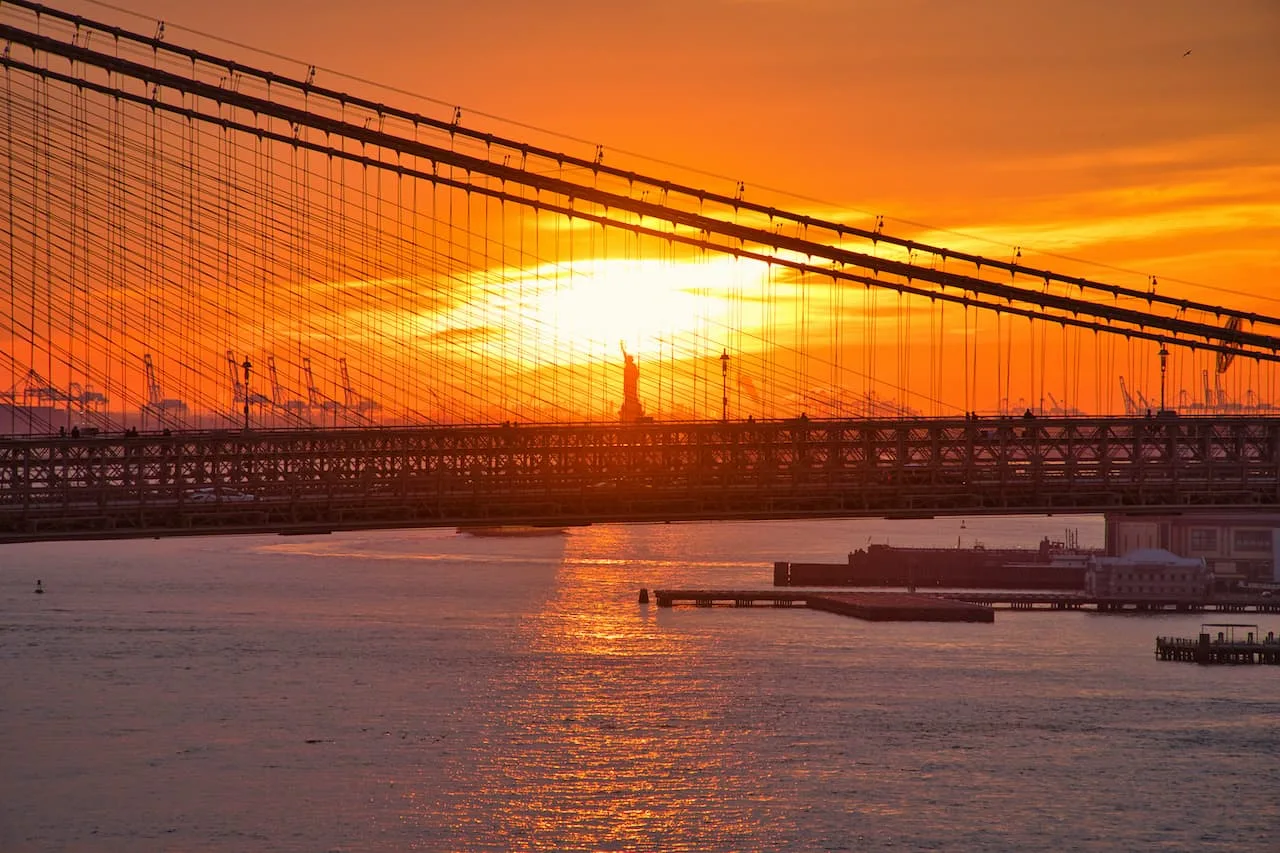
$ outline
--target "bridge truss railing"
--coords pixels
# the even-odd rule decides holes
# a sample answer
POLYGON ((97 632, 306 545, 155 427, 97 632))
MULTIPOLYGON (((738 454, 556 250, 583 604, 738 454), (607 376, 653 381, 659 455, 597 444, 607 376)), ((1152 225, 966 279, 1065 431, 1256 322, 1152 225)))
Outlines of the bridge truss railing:
POLYGON ((149 531, 188 532, 226 527, 283 530, 299 527, 422 526, 513 523, 570 524, 611 521, 1003 512, 1099 511, 1111 508, 1274 506, 1280 503, 1280 420, 1260 418, 1128 418, 1068 420, 789 421, 634 425, 340 430, 0 441, 0 539, 69 535, 126 535, 149 531), (195 496, 212 490, 220 499, 195 496))

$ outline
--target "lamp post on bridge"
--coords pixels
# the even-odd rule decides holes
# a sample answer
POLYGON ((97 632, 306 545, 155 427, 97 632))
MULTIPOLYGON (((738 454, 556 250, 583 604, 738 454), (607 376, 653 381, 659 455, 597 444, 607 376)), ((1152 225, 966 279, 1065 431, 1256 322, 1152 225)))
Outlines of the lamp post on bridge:
POLYGON ((727 422, 728 418, 727 376, 728 368, 730 357, 727 352, 727 348, 725 348, 720 359, 722 366, 722 420, 727 422))
POLYGON ((1166 388, 1167 361, 1169 354, 1166 345, 1162 343, 1161 347, 1158 354, 1160 359, 1161 387, 1160 410, 1162 412, 1166 410, 1166 404, 1165 400, 1166 388))
POLYGON ((242 365, 244 372, 244 431, 249 431, 250 427, 250 384, 251 364, 247 356, 242 365))

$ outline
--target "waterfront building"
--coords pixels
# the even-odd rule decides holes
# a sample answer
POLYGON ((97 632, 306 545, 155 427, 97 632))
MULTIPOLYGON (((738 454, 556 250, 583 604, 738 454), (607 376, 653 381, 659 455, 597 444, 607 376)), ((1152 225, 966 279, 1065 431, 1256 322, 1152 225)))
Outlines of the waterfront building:
POLYGON ((1181 557, 1203 559, 1212 573, 1218 589, 1229 590, 1244 584, 1280 584, 1280 573, 1274 557, 1280 549, 1280 513, 1241 512, 1143 514, 1138 516, 1110 512, 1106 516, 1106 553, 1110 556, 1124 555, 1136 549, 1163 549, 1181 557))
POLYGON ((1182 557, 1163 549, 1153 548, 1139 548, 1119 557, 1094 556, 1090 558, 1085 573, 1085 591, 1087 595, 1101 599, 1116 598, 1131 600, 1199 600, 1209 596, 1214 586, 1214 576, 1205 559, 1182 557))

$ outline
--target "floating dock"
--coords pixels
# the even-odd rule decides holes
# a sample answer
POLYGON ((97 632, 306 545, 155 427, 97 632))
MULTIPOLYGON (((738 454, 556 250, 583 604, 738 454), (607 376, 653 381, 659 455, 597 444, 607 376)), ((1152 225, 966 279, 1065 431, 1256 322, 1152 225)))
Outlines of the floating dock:
POLYGON ((1280 640, 1270 631, 1263 637, 1257 625, 1230 623, 1207 623, 1202 625, 1197 639, 1166 637, 1156 637, 1156 655, 1160 660, 1191 662, 1203 664, 1261 664, 1280 665, 1280 640))
POLYGON ((989 606, 928 595, 881 592, 832 593, 805 593, 774 590, 658 589, 652 593, 659 607, 671 607, 679 603, 705 607, 723 605, 739 607, 762 606, 786 607, 799 606, 874 621, 994 622, 994 610, 989 606))

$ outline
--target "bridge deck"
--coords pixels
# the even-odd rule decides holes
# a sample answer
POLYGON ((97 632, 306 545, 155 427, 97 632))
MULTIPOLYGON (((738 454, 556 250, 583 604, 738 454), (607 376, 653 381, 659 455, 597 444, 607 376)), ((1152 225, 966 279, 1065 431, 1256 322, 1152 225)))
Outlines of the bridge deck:
POLYGON ((1108 418, 976 422, 941 419, 733 422, 299 430, 0 439, 0 541, 79 537, 389 527, 822 517, 1037 513, 1135 508, 1252 508, 1280 506, 1280 419, 1256 417, 1176 419, 1108 418))

